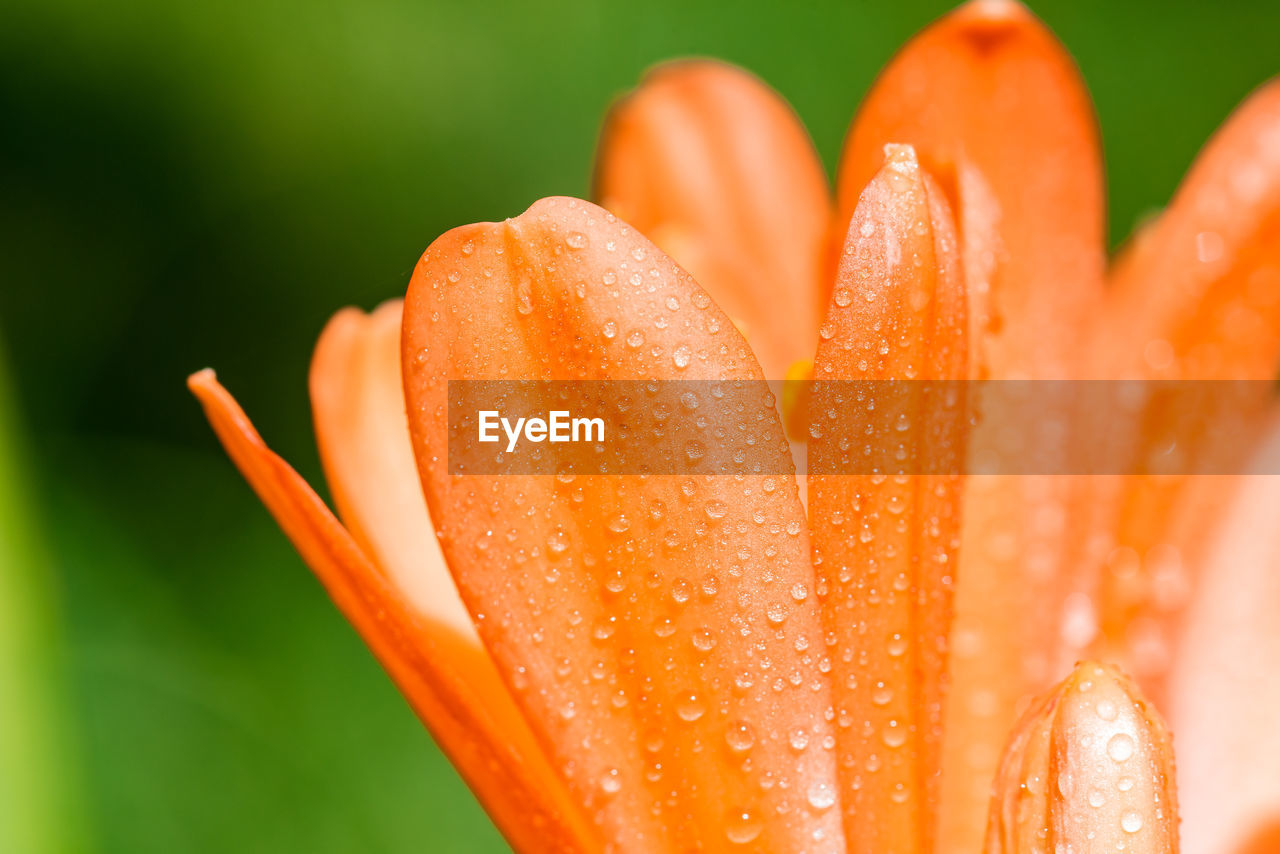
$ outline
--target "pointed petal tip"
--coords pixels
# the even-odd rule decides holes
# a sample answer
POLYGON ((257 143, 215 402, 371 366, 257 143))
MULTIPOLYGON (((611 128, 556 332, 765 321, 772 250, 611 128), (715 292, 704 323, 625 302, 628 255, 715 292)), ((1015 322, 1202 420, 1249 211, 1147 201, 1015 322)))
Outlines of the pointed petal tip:
POLYGON ((1035 16, 1025 5, 1017 0, 970 0, 954 12, 954 21, 975 37, 983 39, 1000 36, 1011 32, 1019 26, 1036 21, 1035 16))
POLYGON ((1029 18, 1032 14, 1025 4, 1016 0, 969 0, 957 9, 956 14, 962 19, 975 22, 1001 23, 1029 18))
MULTIPOLYGON (((496 683, 499 675, 485 676, 492 666, 481 649, 447 630, 433 630, 428 619, 411 609, 398 589, 386 581, 365 552, 303 479, 266 445, 238 403, 218 381, 212 368, 189 375, 188 386, 204 407, 208 420, 231 458, 338 606, 370 647, 515 849, 570 854, 601 849, 595 833, 523 725, 517 711, 476 686, 496 683)), ((363 322, 365 315, 353 308, 347 316, 363 322)))
POLYGON ((186 382, 189 390, 199 396, 201 390, 217 384, 216 373, 212 368, 206 367, 189 375, 186 382))
POLYGON ((750 74, 752 73, 734 64, 718 58, 701 56, 686 56, 662 60, 644 69, 640 79, 640 86, 671 76, 700 73, 706 71, 724 71, 750 74))
POLYGON ((899 165, 908 167, 913 169, 918 168, 918 159, 916 151, 913 145, 905 143, 885 143, 884 148, 884 166, 899 165))

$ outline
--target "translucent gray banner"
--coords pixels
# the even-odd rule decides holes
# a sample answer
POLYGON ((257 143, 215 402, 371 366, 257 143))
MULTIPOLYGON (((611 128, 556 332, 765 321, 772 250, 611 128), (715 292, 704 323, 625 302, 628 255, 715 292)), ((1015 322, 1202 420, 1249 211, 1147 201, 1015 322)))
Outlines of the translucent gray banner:
POLYGON ((583 381, 458 380, 448 382, 448 468, 452 475, 678 475, 785 474, 794 470, 792 443, 806 443, 802 473, 820 475, 1008 474, 1017 475, 1234 474, 1257 473, 1250 453, 1275 411, 1276 384, 1262 381, 658 381, 629 380, 583 381))

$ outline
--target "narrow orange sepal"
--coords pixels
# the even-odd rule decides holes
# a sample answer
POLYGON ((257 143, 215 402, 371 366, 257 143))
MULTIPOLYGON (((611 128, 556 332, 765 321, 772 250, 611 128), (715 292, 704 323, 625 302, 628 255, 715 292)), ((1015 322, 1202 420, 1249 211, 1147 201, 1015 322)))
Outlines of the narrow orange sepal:
POLYGON ((534 744, 520 718, 513 718, 483 690, 484 681, 497 678, 484 650, 446 625, 418 614, 392 582, 382 573, 299 475, 267 447, 241 409, 208 369, 192 375, 188 381, 225 449, 349 622, 356 628, 512 845, 519 850, 574 854, 598 850, 599 844, 534 744))

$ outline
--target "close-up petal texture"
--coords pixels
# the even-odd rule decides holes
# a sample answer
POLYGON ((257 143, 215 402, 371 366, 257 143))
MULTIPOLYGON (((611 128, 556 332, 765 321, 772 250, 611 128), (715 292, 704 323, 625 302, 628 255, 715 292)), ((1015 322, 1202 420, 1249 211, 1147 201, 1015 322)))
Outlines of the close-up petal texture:
POLYGON ((785 97, 749 71, 713 58, 657 64, 604 115, 591 176, 594 202, 550 195, 510 218, 453 227, 429 242, 400 300, 338 312, 321 332, 308 382, 318 452, 337 516, 263 440, 209 369, 188 380, 229 455, 516 852, 649 854, 750 851, 783 854, 1263 854, 1280 838, 1279 531, 1280 433, 1280 83, 1265 84, 1246 99, 1201 152, 1166 209, 1146 219, 1108 267, 1102 146, 1091 100, 1076 62, 1045 24, 1014 0, 970 0, 916 34, 877 76, 847 129, 833 192, 808 131, 785 97), (504 410, 537 417, 599 394, 623 422, 624 452, 601 432, 569 463, 547 441, 521 470, 515 447, 472 445, 464 390, 494 388, 504 410), (1045 389, 1101 389, 1120 402, 1079 412, 1045 389), (1032 424, 1008 424, 1001 394, 1032 401, 1032 424))
POLYGON ((824 171, 805 129, 785 101, 760 80, 731 64, 691 59, 654 68, 636 90, 613 107, 602 132, 595 173, 595 193, 599 203, 641 231, 692 274, 748 336, 768 378, 780 379, 795 360, 809 358, 830 289, 826 258, 831 206, 824 171))
MULTIPOLYGON (((757 850, 841 850, 834 756, 820 745, 832 736, 829 685, 813 666, 823 639, 816 607, 805 592, 814 586, 803 512, 792 475, 562 477, 451 475, 441 451, 448 440, 448 379, 670 379, 756 381, 764 376, 741 335, 691 278, 642 235, 599 207, 571 199, 548 199, 511 221, 459 228, 436 240, 417 267, 406 299, 403 346, 406 398, 419 471, 448 563, 482 636, 538 736, 593 819, 621 851, 718 850, 749 843, 757 850), (813 747, 795 750, 798 732, 813 747)), ((708 426, 730 442, 773 443, 781 466, 790 462, 777 413, 763 401, 757 409, 708 426)))
MULTIPOLYGON (((930 852, 937 830, 933 812, 940 786, 943 691, 960 520, 960 477, 953 475, 918 476, 884 471, 862 476, 815 474, 809 480, 814 554, 830 649, 838 731, 837 742, 849 852, 930 852)), ((966 421, 963 400, 914 381, 956 380, 965 378, 968 335, 955 232, 949 207, 937 185, 922 172, 910 147, 889 147, 884 166, 864 192, 852 219, 816 361, 810 462, 817 471, 839 471, 842 456, 862 453, 867 446, 901 442, 914 455, 962 455, 966 421), (882 395, 877 382, 905 381, 900 394, 882 395)))

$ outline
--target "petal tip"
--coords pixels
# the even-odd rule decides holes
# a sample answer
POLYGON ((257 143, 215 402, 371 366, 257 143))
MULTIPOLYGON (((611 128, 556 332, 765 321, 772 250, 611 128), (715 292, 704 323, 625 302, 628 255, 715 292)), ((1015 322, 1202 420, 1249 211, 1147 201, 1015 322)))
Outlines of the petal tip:
POLYGON ((206 367, 189 375, 187 379, 187 387, 194 393, 198 393, 200 390, 217 384, 216 373, 212 368, 206 367))
POLYGON ((913 145, 902 143, 886 143, 884 147, 884 166, 890 167, 899 172, 914 171, 918 170, 918 157, 913 145))
POLYGON ((1039 701, 1015 729, 996 777, 986 854, 1009 854, 1026 849, 1049 834, 1069 850, 1128 850, 1137 854, 1172 854, 1177 851, 1178 827, 1174 761, 1170 733, 1157 712, 1126 675, 1112 665, 1087 660, 1039 701))
POLYGON ((1027 22, 1033 18, 1032 14, 1026 6, 1017 0, 970 0, 956 11, 956 20, 969 28, 976 34, 995 35, 1014 25, 1027 22))

